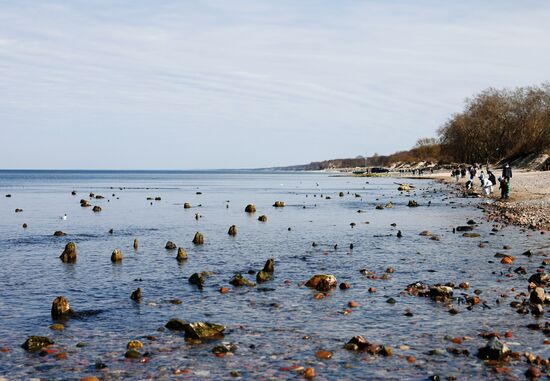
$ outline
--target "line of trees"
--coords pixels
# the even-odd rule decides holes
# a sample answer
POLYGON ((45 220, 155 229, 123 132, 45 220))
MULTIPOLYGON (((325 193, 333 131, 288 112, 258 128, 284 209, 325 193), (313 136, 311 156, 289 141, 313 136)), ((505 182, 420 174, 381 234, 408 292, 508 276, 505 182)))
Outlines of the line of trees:
POLYGON ((463 111, 452 116, 438 131, 441 150, 458 162, 473 162, 498 161, 504 159, 512 159, 524 155, 543 151, 550 148, 550 82, 537 86, 521 87, 513 90, 489 88, 472 98, 467 100, 463 111))

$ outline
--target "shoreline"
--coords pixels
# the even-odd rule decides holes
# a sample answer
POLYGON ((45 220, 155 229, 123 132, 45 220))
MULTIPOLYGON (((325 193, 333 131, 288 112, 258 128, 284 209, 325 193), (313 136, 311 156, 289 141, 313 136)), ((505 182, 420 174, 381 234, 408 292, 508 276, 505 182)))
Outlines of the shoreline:
MULTIPOLYGON (((483 198, 487 200, 481 204, 488 219, 494 222, 515 225, 536 230, 550 230, 550 171, 524 171, 518 170, 513 173, 510 198, 506 200, 500 200, 498 186, 494 186, 493 193, 487 197, 481 195, 481 190, 478 178, 474 180, 474 194, 479 194, 478 198, 483 198)), ((464 187, 467 179, 462 177, 457 183, 447 172, 438 172, 420 176, 402 175, 398 173, 390 174, 391 177, 407 179, 427 179, 439 181, 454 186, 466 195, 464 187)))

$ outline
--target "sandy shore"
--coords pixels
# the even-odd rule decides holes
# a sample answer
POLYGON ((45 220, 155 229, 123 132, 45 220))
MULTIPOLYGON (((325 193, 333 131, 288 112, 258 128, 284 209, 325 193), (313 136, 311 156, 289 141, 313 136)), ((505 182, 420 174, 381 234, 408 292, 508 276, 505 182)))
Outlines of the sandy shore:
MULTIPOLYGON (((507 200, 500 200, 500 192, 498 189, 498 185, 494 187, 494 191, 490 198, 486 210, 490 219, 499 222, 510 224, 514 224, 531 228, 545 230, 550 229, 550 171, 519 171, 514 171, 511 186, 510 198, 507 200)), ((466 179, 460 179, 458 183, 446 171, 413 178, 429 178, 443 181, 447 183, 454 183, 460 186, 464 187, 466 179)), ((478 179, 474 180, 474 191, 481 193, 481 187, 478 179)), ((501 171, 495 171, 497 178, 501 171)), ((401 176, 409 179, 412 176, 401 176)))

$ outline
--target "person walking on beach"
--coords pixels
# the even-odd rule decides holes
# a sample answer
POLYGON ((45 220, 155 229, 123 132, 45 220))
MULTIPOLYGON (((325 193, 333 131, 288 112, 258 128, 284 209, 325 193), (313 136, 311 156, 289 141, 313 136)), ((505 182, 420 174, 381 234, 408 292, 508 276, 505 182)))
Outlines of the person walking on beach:
POLYGON ((482 185, 483 193, 485 196, 489 196, 492 190, 492 185, 493 185, 489 179, 486 179, 482 180, 482 185))
POLYGON ((501 191, 501 199, 508 199, 509 197, 510 189, 510 185, 509 181, 506 178, 500 177, 499 176, 498 180, 500 184, 499 188, 501 191))
POLYGON ((502 176, 504 179, 508 179, 508 183, 512 177, 512 170, 508 163, 506 163, 506 164, 503 168, 502 172, 502 176))
POLYGON ((485 185, 485 175, 483 171, 481 171, 480 174, 479 178, 481 185, 482 189, 485 185))
POLYGON ((496 178, 493 172, 492 171, 488 171, 488 178, 492 185, 491 186, 491 190, 490 188, 491 194, 493 191, 493 186, 496 185, 496 178))
POLYGON ((462 167, 460 171, 461 177, 461 178, 465 178, 466 176, 466 168, 462 167))

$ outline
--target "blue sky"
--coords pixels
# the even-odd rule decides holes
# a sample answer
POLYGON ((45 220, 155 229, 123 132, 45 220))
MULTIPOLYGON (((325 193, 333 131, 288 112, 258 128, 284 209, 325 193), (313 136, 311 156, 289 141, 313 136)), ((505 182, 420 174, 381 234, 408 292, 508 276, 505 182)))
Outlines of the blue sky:
POLYGON ((487 87, 510 87, 539 84, 550 79, 550 2, 546 1, 299 1, 0 1, 0 168, 178 169, 265 167, 305 163, 316 160, 377 153, 384 154, 411 147, 420 136, 435 136, 436 130, 454 112, 460 111, 465 98, 487 87))

